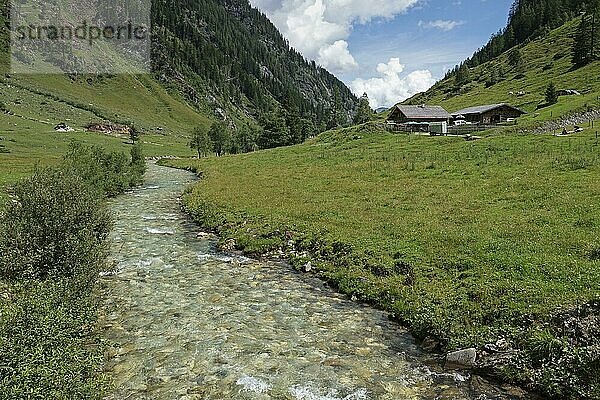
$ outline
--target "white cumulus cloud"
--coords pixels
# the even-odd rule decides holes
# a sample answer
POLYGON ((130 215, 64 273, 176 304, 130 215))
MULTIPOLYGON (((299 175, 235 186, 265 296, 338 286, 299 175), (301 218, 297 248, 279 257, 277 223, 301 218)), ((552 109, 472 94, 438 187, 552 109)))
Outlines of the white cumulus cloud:
POLYGON ((354 80, 351 85, 351 89, 357 94, 368 93, 371 105, 375 109, 381 107, 389 107, 412 96, 417 93, 425 91, 431 87, 436 81, 433 77, 431 72, 427 70, 418 70, 403 76, 405 66, 401 64, 399 58, 391 58, 388 63, 380 63, 376 69, 380 76, 367 79, 363 79, 359 78, 354 80))
POLYGON ((263 11, 289 41, 291 45, 307 57, 316 61, 334 72, 346 72, 356 68, 357 64, 349 49, 347 40, 355 24, 366 23, 377 18, 390 18, 404 12, 420 0, 266 0, 250 0, 251 4, 263 11))
POLYGON ((348 48, 348 43, 342 40, 338 40, 331 45, 323 46, 319 51, 319 59, 323 67, 334 69, 351 70, 359 66, 358 65, 348 48))

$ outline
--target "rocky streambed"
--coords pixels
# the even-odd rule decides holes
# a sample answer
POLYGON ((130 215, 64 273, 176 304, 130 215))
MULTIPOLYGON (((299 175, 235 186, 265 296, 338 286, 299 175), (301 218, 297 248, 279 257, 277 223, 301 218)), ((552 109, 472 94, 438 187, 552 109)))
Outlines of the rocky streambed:
POLYGON ((102 280, 103 305, 100 325, 110 343, 107 373, 115 382, 115 389, 107 399, 288 399, 292 400, 425 399, 512 399, 527 396, 514 388, 494 386, 466 371, 449 371, 439 368, 434 357, 421 351, 409 333, 388 319, 385 313, 351 301, 333 292, 317 279, 296 273, 286 265, 254 261, 237 255, 223 254, 216 250, 216 239, 204 234, 181 212, 178 197, 185 186, 194 180, 194 174, 150 164, 146 185, 113 201, 111 205, 117 217, 113 238, 113 256, 117 270, 102 280))

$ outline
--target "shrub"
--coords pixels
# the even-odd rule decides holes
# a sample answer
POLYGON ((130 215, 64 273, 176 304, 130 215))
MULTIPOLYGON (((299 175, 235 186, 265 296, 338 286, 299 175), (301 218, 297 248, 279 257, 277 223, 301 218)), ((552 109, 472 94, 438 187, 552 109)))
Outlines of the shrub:
POLYGON ((0 218, 0 276, 10 280, 46 279, 60 277, 80 277, 83 281, 90 282, 95 278, 106 254, 106 242, 111 226, 111 219, 100 195, 71 171, 55 169, 36 170, 33 176, 14 186, 11 191, 11 198, 0 218))
POLYGON ((131 154, 130 173, 130 186, 137 186, 143 183, 143 177, 147 169, 147 167, 143 153, 142 148, 138 143, 132 147, 130 154, 131 154))
POLYGON ((103 148, 95 146, 89 147, 74 141, 70 145, 69 149, 64 158, 63 164, 65 168, 79 176, 93 187, 98 189, 108 196, 115 196, 122 193, 129 188, 138 185, 141 181, 146 168, 141 148, 138 144, 131 149, 131 160, 122 152, 106 152, 103 148))
POLYGON ((101 399, 107 382, 100 373, 102 363, 103 349, 95 340, 91 340, 96 316, 95 304, 89 294, 73 290, 69 283, 63 280, 59 282, 51 281, 41 282, 31 281, 24 284, 17 284, 7 289, 0 284, 0 293, 9 297, 0 297, 0 399, 101 399))

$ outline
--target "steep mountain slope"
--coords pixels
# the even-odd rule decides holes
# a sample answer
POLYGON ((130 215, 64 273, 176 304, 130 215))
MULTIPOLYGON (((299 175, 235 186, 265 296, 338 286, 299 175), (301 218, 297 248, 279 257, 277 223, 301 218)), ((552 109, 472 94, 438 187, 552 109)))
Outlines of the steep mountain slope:
MULTIPOLYGON (((246 115, 260 120, 270 114, 291 114, 302 119, 308 131, 323 131, 326 127, 346 124, 357 100, 347 87, 331 74, 313 62, 309 63, 299 53, 294 50, 265 16, 257 10, 250 7, 247 0, 209 0, 168 2, 164 0, 156 0, 153 4, 153 17, 156 42, 153 57, 155 70, 163 82, 175 83, 187 96, 188 100, 194 103, 202 103, 202 93, 213 108, 242 110, 246 115), (336 111, 341 111, 341 115, 335 115, 336 111)), ((291 132, 289 142, 296 143, 305 138, 301 132, 291 132)), ((287 127, 292 130, 304 128, 295 126, 287 119, 287 127)))
POLYGON ((417 95, 407 101, 408 104, 420 104, 424 103, 441 105, 451 112, 467 107, 485 104, 508 103, 521 108, 529 113, 519 121, 525 127, 532 127, 550 120, 559 120, 570 114, 591 110, 600 106, 598 95, 600 88, 600 63, 596 61, 582 68, 574 68, 571 59, 571 50, 573 43, 573 38, 579 23, 577 18, 543 36, 524 45, 516 47, 485 63, 469 69, 468 79, 460 83, 453 74, 435 84, 429 91, 417 95), (557 104, 546 106, 545 95, 546 88, 552 81, 559 90, 574 89, 581 95, 562 96, 557 104), (512 62, 513 52, 518 52, 521 56, 521 61, 516 65, 512 62))
POLYGON ((9 44, 8 25, 9 11, 8 2, 0 1, 0 75, 4 72, 8 70, 8 62, 9 44))
MULTIPOLYGON (((167 145, 170 141, 181 146, 187 142, 190 129, 197 125, 208 126, 212 121, 225 120, 231 128, 262 125, 265 139, 257 141, 265 148, 297 143, 327 127, 347 124, 355 106, 356 99, 345 85, 327 71, 307 61, 292 49, 266 17, 250 6, 246 0, 218 1, 214 0, 169 2, 157 0, 153 4, 153 74, 148 76, 120 75, 116 76, 14 75, 2 74, 0 81, 0 101, 6 109, 3 126, 9 118, 12 131, 40 132, 39 126, 31 122, 44 121, 44 131, 55 124, 74 119, 75 115, 90 114, 72 125, 78 129, 90 122, 101 120, 134 124, 147 133, 159 138, 149 140, 167 145)), ((2 70, 7 71, 8 0, 0 0, 0 7, 3 11, 0 36, 2 70)))
MULTIPOLYGON (((511 8, 507 25, 504 29, 492 35, 490 41, 480 49, 475 52, 473 56, 463 63, 471 68, 491 60, 515 46, 521 45, 545 35, 551 30, 559 27, 584 11, 598 9, 598 1, 572 0, 515 0, 511 8)), ((456 75, 459 66, 454 70, 449 72, 449 75, 456 75)))

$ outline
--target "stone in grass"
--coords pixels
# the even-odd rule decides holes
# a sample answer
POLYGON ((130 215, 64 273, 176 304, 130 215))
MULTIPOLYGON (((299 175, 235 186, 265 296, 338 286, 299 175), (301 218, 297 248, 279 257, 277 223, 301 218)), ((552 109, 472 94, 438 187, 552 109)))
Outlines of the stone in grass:
POLYGON ((312 271, 313 267, 311 262, 310 261, 306 263, 303 267, 304 272, 306 272, 307 273, 312 271))
POLYGON ((470 368, 474 367, 476 362, 477 355, 477 351, 473 348, 466 349, 457 351, 447 354, 446 359, 446 367, 470 368))

